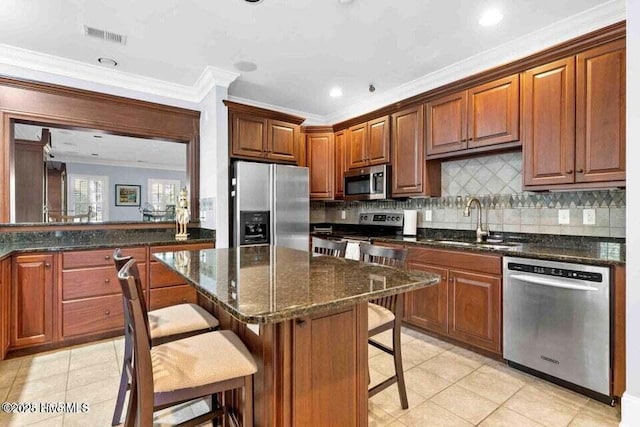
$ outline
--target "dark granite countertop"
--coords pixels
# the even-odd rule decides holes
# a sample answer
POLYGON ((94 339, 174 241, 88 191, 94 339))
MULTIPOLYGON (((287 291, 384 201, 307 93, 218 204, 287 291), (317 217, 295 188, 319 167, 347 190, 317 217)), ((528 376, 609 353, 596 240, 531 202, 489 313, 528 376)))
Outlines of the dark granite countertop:
POLYGON ((400 293, 438 283, 440 276, 430 273, 412 272, 339 258, 320 256, 311 256, 310 252, 271 246, 258 246, 226 249, 156 253, 156 257, 180 274, 201 293, 211 299, 239 320, 246 323, 272 323, 329 311, 379 297, 400 293))
POLYGON ((431 238, 421 237, 411 238, 395 236, 388 236, 374 237, 372 241, 400 244, 405 244, 443 249, 481 252, 485 253, 490 252, 511 256, 571 262, 584 263, 600 265, 625 265, 625 244, 617 241, 595 240, 582 240, 574 239, 564 242, 559 239, 552 241, 509 242, 505 244, 498 243, 494 245, 486 244, 473 244, 473 240, 453 238, 447 243, 431 238), (457 241, 462 244, 453 243, 457 241))
POLYGON ((175 229, 115 229, 77 230, 0 233, 0 259, 17 253, 71 250, 99 249, 143 245, 163 245, 210 242, 215 241, 215 230, 196 228, 189 229, 189 238, 184 241, 175 241, 175 229))

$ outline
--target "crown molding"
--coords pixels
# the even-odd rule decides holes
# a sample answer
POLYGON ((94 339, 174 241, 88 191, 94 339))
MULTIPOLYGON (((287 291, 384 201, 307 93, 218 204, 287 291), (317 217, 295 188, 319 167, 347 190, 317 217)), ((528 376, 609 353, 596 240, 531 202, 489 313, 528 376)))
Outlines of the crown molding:
POLYGON ((304 118, 303 126, 322 125, 327 123, 325 117, 315 114, 293 109, 283 107, 267 103, 230 95, 226 98, 230 101, 269 110, 273 110, 304 118))
POLYGON ((600 5, 564 19, 475 55, 384 92, 378 94, 372 99, 357 103, 334 113, 321 117, 323 123, 338 123, 433 89, 469 76, 527 56, 560 43, 609 25, 622 21, 626 18, 625 0, 611 0, 600 5))
POLYGON ((29 77, 30 72, 36 71, 48 74, 105 85, 188 102, 199 103, 215 85, 227 88, 240 74, 211 66, 207 66, 193 85, 184 85, 131 73, 90 64, 83 62, 28 50, 0 43, 0 73, 20 78, 29 77), (23 76, 20 69, 25 70, 23 76))

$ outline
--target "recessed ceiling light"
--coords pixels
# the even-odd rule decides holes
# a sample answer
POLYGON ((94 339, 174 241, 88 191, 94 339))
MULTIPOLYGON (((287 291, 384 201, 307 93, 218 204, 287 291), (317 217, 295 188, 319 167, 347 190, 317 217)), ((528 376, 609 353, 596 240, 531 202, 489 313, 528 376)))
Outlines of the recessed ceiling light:
POLYGON ((342 89, 339 87, 335 87, 333 88, 332 88, 329 95, 334 98, 337 98, 342 96, 343 94, 342 89))
POLYGON ((98 60, 99 63, 103 65, 114 67, 116 67, 118 64, 116 60, 109 58, 103 57, 99 57, 98 60))
POLYGON ((103 138, 103 136, 101 135, 93 135, 94 138, 103 138))
POLYGON ((345 4, 349 4, 353 2, 353 0, 337 0, 340 2, 338 3, 345 4))
POLYGON ((239 61, 234 64, 235 68, 240 71, 245 72, 251 72, 257 70, 257 64, 254 63, 249 61, 239 61))
POLYGON ((243 0, 246 2, 252 4, 258 4, 263 2, 263 0, 243 0))
POLYGON ((99 156, 99 154, 97 153, 91 153, 91 156, 99 156))
POLYGON ((494 8, 495 9, 489 9, 484 12, 481 16, 478 23, 482 26, 491 26, 495 25, 500 22, 503 18, 503 14, 499 10, 494 8))

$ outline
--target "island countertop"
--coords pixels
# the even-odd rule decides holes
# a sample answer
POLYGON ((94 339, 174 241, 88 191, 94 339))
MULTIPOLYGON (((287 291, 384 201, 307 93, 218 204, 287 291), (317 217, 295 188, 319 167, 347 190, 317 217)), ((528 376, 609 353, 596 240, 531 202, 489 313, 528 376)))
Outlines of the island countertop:
POLYGON ((323 256, 312 256, 309 252, 271 246, 250 247, 155 253, 155 257, 180 274, 202 294, 208 297, 239 320, 246 323, 272 323, 329 311, 376 298, 405 292, 438 283, 440 279, 438 275, 424 272, 410 271, 340 258, 323 256))

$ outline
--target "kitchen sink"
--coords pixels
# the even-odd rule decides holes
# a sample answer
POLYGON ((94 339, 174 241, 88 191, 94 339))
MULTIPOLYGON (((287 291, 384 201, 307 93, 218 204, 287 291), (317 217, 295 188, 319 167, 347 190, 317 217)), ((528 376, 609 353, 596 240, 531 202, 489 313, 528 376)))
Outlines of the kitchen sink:
POLYGON ((521 244, 515 243, 508 243, 504 242, 500 243, 496 243, 482 242, 483 243, 461 241, 449 240, 435 240, 434 242, 439 244, 455 246, 472 247, 480 247, 489 249, 502 250, 512 250, 516 249, 521 246, 521 244))
POLYGON ((475 246, 476 244, 477 243, 460 241, 446 240, 435 240, 435 243, 447 245, 464 246, 475 246))

